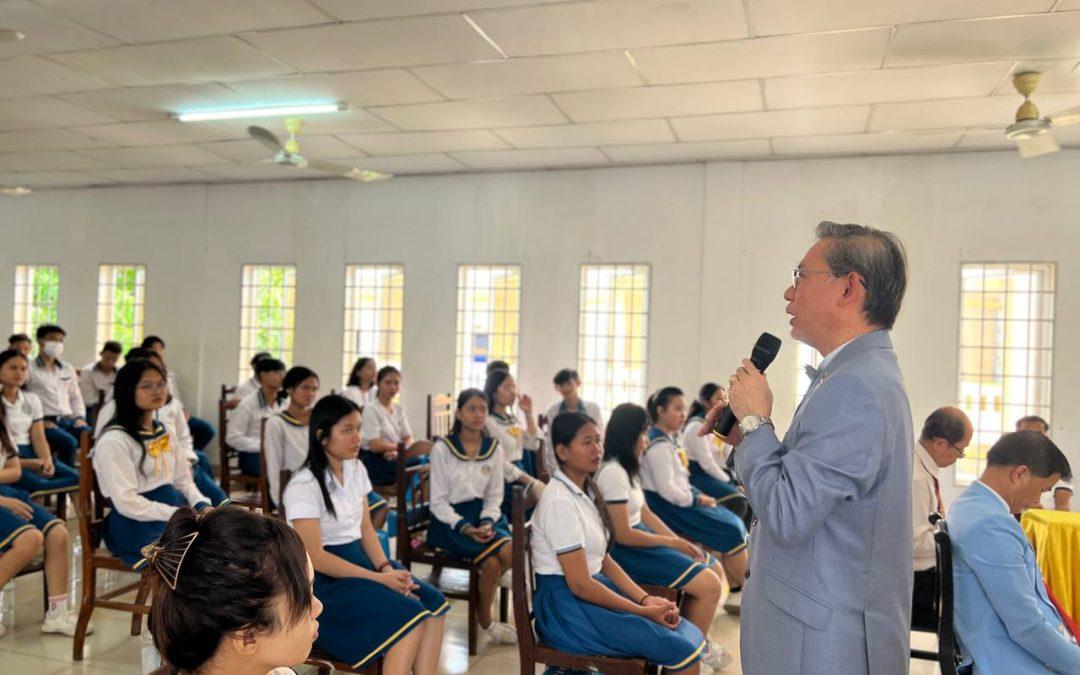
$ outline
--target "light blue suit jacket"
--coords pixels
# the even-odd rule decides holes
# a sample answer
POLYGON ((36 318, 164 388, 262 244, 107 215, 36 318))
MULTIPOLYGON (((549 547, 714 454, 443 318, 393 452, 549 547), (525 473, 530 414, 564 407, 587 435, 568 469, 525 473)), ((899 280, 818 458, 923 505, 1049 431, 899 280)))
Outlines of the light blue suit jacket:
POLYGON ((1053 672, 1074 675, 1080 672, 1080 648, 1071 641, 1056 609, 1048 598, 1034 552, 1020 525, 995 493, 981 482, 975 482, 966 489, 949 511, 947 520, 953 545, 955 625, 965 655, 973 659, 976 675, 1018 675, 1053 672))
POLYGON ((745 675, 850 674, 878 673, 888 675, 908 672, 912 582, 912 529, 910 504, 913 436, 910 409, 897 360, 887 331, 874 331, 852 340, 817 374, 782 443, 768 426, 752 432, 737 449, 735 464, 757 518, 750 535, 750 572, 742 603, 741 628, 742 667, 745 675))

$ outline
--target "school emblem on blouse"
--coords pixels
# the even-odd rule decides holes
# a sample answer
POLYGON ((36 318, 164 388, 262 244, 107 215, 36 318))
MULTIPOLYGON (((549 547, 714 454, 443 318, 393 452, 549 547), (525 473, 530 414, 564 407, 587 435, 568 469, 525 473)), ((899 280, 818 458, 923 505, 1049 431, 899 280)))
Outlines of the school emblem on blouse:
POLYGON ((486 477, 491 475, 492 471, 490 464, 485 464, 481 469, 481 473, 486 477))
POLYGON ((676 453, 684 469, 689 470, 689 463, 688 456, 684 448, 679 447, 676 449, 676 453))
POLYGON ((510 435, 516 438, 522 436, 522 431, 520 427, 514 426, 509 428, 510 435))
POLYGON ((24 402, 22 406, 21 407, 21 411, 26 414, 31 414, 32 410, 31 406, 28 402, 24 402))

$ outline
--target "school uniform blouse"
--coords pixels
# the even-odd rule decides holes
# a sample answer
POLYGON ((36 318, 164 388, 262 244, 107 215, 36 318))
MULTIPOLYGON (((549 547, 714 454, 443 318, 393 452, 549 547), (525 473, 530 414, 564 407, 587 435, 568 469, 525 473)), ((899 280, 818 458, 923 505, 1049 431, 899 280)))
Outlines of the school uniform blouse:
POLYGON ((168 521, 178 507, 149 500, 140 495, 170 483, 185 497, 190 505, 195 506, 201 503, 210 504, 210 500, 199 491, 193 480, 189 463, 183 453, 179 451, 162 423, 155 421, 154 430, 142 432, 143 443, 136 441, 122 427, 110 425, 95 444, 91 455, 94 469, 103 495, 109 498, 120 514, 136 521, 168 521), (146 454, 141 466, 137 468, 145 444, 146 454))
POLYGON ((363 408, 369 403, 374 402, 377 398, 377 387, 373 384, 366 393, 357 385, 348 385, 343 392, 343 396, 354 402, 357 406, 363 408))
POLYGON ((309 447, 309 425, 289 415, 284 411, 269 418, 265 427, 264 450, 271 498, 276 502, 280 499, 280 474, 282 470, 296 471, 306 460, 309 447))
POLYGON ((163 423, 179 449, 190 462, 199 462, 194 450, 194 443, 181 402, 177 398, 173 398, 156 412, 156 418, 163 423))
POLYGON ((372 441, 380 438, 396 444, 413 435, 401 404, 392 403, 389 411, 380 403, 376 401, 365 406, 362 415, 362 447, 368 450, 372 441))
POLYGON ((456 436, 436 439, 430 457, 430 506, 432 515, 455 530, 466 521, 454 510, 453 505, 477 499, 484 500, 480 519, 496 522, 501 518, 501 506, 504 495, 503 466, 504 462, 502 450, 494 439, 484 438, 480 449, 476 456, 471 459, 456 436))
POLYGON ((29 378, 25 386, 26 390, 35 394, 40 398, 45 415, 49 416, 85 418, 86 410, 74 368, 70 364, 56 360, 52 369, 46 366, 43 359, 40 355, 29 363, 29 378))
POLYGON ((104 398, 103 402, 111 400, 116 376, 119 369, 115 368, 109 373, 105 373, 98 368, 98 361, 94 361, 85 365, 78 373, 79 388, 85 404, 98 404, 99 392, 103 392, 104 398))
POLYGON ((656 492, 666 501, 679 507, 690 507, 695 504, 696 495, 689 481, 688 459, 685 450, 679 446, 675 437, 662 434, 653 439, 643 457, 641 476, 643 490, 656 492))
POLYGON ((523 459, 525 449, 536 450, 539 446, 539 440, 535 435, 530 435, 515 414, 499 415, 492 412, 488 416, 485 423, 485 427, 489 435, 499 442, 504 454, 504 477, 507 482, 515 482, 528 474, 520 469, 514 462, 523 459))
POLYGON ((698 433, 704 422, 704 418, 694 417, 687 424, 684 431, 682 440, 689 460, 695 462, 710 476, 724 483, 730 482, 730 478, 719 464, 714 440, 716 437, 712 434, 705 436, 699 436, 698 433))
POLYGON ((639 481, 632 481, 627 471, 615 458, 605 461, 595 476, 595 481, 605 502, 609 504, 626 504, 630 527, 634 527, 641 523, 642 519, 641 513, 645 500, 644 494, 639 481))
POLYGON ((286 516, 290 522, 303 519, 319 519, 324 547, 346 544, 361 539, 361 528, 367 504, 367 496, 372 487, 365 468, 358 459, 343 461, 344 484, 340 483, 328 467, 325 472, 324 480, 331 501, 336 511, 336 517, 327 510, 321 491, 310 469, 304 467, 292 477, 285 489, 283 499, 286 516))
POLYGON ((12 441, 16 446, 31 445, 30 430, 34 422, 42 421, 44 415, 40 400, 35 394, 18 389, 15 401, 11 402, 1 396, 5 411, 5 423, 12 441))
POLYGON ((590 577, 600 573, 607 551, 607 534, 600 515, 591 497, 578 488, 559 468, 546 487, 532 517, 532 551, 534 570, 537 575, 564 575, 563 569, 558 560, 558 555, 584 548, 590 577))
POLYGON ((257 378, 254 376, 237 384, 232 396, 236 399, 242 399, 254 393, 260 389, 260 384, 257 378))
POLYGON ((281 410, 281 405, 276 402, 267 402, 261 389, 244 398, 236 408, 228 423, 226 440, 229 446, 241 452, 256 453, 260 450, 261 423, 264 418, 268 418, 281 410))

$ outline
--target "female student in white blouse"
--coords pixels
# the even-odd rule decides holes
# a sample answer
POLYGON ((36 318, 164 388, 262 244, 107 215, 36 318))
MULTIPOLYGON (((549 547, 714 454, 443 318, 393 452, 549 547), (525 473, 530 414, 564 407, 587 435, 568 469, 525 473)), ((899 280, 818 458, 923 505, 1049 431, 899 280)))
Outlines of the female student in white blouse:
POLYGON ((243 398, 228 421, 226 439, 228 445, 239 452, 239 467, 244 475, 260 476, 260 464, 259 457, 262 420, 270 417, 281 410, 280 399, 283 381, 286 369, 284 363, 274 358, 265 358, 255 363, 254 367, 259 383, 259 389, 243 398))
POLYGON ((184 507, 171 517, 160 540, 150 547, 145 564, 156 573, 149 627, 155 646, 168 662, 153 675, 296 675, 289 666, 306 660, 318 631, 322 606, 312 593, 313 569, 298 534, 280 520, 227 506, 198 514, 184 507))
POLYGON ((369 357, 361 357, 355 363, 350 373, 343 395, 351 400, 362 409, 368 404, 376 400, 378 389, 376 381, 377 373, 377 365, 374 359, 369 357))
POLYGON ((363 451, 361 458, 373 485, 384 486, 397 484, 397 466, 396 462, 399 444, 403 443, 406 448, 412 445, 414 437, 402 406, 394 401, 401 389, 401 372, 393 366, 384 366, 377 374, 378 395, 375 401, 363 407, 363 451))
POLYGON ((263 444, 271 501, 276 504, 280 499, 280 475, 282 470, 297 471, 307 458, 309 443, 309 424, 311 409, 317 399, 320 382, 316 372, 302 366, 293 366, 286 374, 283 381, 283 389, 287 396, 288 405, 285 409, 267 419, 264 429, 263 444))
POLYGON ((748 500, 729 475, 720 465, 720 456, 726 457, 725 451, 730 453, 730 447, 713 434, 700 435, 699 431, 704 423, 708 411, 724 399, 725 393, 722 387, 710 382, 702 386, 696 399, 691 405, 682 438, 688 456, 691 485, 716 500, 721 505, 739 515, 748 529, 752 515, 748 500))
POLYGON ((200 492, 193 481, 189 463, 161 422, 155 419, 155 412, 164 405, 168 397, 167 382, 162 370, 148 360, 138 359, 125 364, 117 374, 114 392, 116 412, 92 450, 92 463, 103 495, 111 500, 111 509, 105 519, 104 540, 109 550, 131 566, 141 559, 141 548, 161 537, 166 523, 179 506, 191 505, 198 509, 210 507, 210 500, 200 492))
POLYGON ((654 513, 679 535, 700 543, 719 554, 731 591, 723 606, 727 612, 737 614, 741 606, 741 590, 748 563, 747 550, 747 531, 741 518, 732 511, 719 506, 715 499, 701 492, 691 484, 688 457, 679 440, 679 434, 686 420, 687 404, 682 391, 675 387, 664 387, 649 398, 648 410, 654 424, 649 433, 649 443, 642 462, 642 483, 647 503, 654 513))
POLYGON ((675 603, 649 595, 638 586, 611 557, 611 518, 590 476, 600 467, 603 453, 598 426, 583 413, 572 412, 560 414, 551 424, 558 466, 533 515, 532 558, 537 581, 534 602, 535 626, 542 640, 554 648, 571 653, 643 658, 666 669, 694 674, 699 673, 699 661, 707 646, 704 635, 692 622, 682 620, 675 603))
POLYGON ((510 625, 493 620, 491 607, 500 579, 512 567, 509 526, 501 511, 504 490, 503 473, 503 454, 498 442, 486 434, 487 399, 479 389, 466 389, 457 398, 455 421, 449 435, 436 441, 431 453, 430 490, 430 507, 433 518, 427 536, 427 545, 445 550, 450 556, 480 565, 478 623, 497 645, 516 643, 516 632, 510 625))
POLYGON ((304 467, 293 476, 284 490, 284 514, 301 537, 315 568, 314 594, 324 605, 323 622, 317 642, 326 652, 358 669, 384 654, 383 672, 432 675, 436 672, 448 603, 436 589, 414 577, 385 557, 368 515, 367 496, 372 487, 363 464, 357 460, 361 442, 361 415, 356 405, 342 396, 332 395, 319 400, 312 411, 309 455, 304 467))
POLYGON ((539 445, 531 398, 527 395, 518 396, 515 379, 507 369, 489 370, 483 390, 488 401, 488 415, 485 426, 488 434, 499 442, 504 454, 504 479, 506 483, 502 512, 509 515, 512 484, 517 483, 527 486, 530 503, 535 503, 544 489, 544 483, 536 479, 536 451, 539 445), (516 401, 527 418, 524 428, 512 406, 516 401))
POLYGON ((45 435, 42 406, 39 398, 34 394, 21 389, 28 377, 29 361, 20 351, 10 349, 0 352, 0 380, 2 407, 0 417, 4 422, 18 456, 22 472, 21 476, 14 486, 34 497, 67 490, 78 484, 78 471, 62 462, 54 459, 45 435))

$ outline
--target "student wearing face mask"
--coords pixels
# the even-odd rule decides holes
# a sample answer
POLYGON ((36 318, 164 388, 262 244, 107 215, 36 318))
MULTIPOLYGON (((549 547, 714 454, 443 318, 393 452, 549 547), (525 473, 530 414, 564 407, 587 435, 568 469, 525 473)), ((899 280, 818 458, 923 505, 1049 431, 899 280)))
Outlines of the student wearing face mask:
POLYGON ((26 390, 37 395, 42 404, 46 437, 55 457, 70 465, 74 465, 75 451, 78 446, 78 437, 81 432, 89 429, 86 419, 86 410, 75 370, 70 364, 60 360, 64 352, 65 330, 57 325, 45 324, 38 327, 36 334, 39 350, 39 356, 31 362, 26 390))

